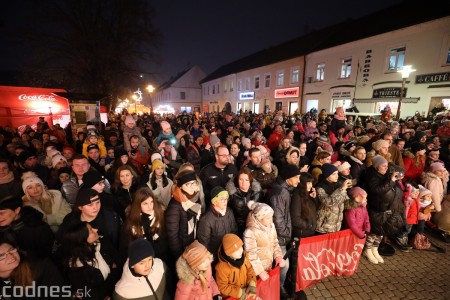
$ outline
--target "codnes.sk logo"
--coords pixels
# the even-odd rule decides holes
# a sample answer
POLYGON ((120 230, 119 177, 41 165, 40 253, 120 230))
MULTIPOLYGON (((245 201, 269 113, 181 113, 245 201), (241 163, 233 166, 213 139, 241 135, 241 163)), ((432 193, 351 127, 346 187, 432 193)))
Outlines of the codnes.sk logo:
MULTIPOLYGON (((20 286, 3 286, 0 291, 0 299, 8 298, 37 297, 65 298, 71 298, 72 296, 71 286, 37 286, 35 281, 33 281, 31 286, 24 287, 20 286)), ((87 289, 87 286, 83 289, 78 289, 75 293, 77 297, 91 297, 91 289, 87 289)))

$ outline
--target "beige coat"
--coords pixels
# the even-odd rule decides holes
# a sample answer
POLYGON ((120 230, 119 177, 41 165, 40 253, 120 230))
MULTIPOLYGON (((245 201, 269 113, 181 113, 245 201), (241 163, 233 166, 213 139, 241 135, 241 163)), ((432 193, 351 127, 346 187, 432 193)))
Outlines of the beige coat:
POLYGON ((247 227, 243 234, 244 248, 252 265, 256 275, 260 275, 263 271, 267 271, 271 269, 273 260, 277 257, 282 257, 282 252, 278 242, 276 230, 273 223, 268 227, 264 226, 250 213, 247 220, 247 227))

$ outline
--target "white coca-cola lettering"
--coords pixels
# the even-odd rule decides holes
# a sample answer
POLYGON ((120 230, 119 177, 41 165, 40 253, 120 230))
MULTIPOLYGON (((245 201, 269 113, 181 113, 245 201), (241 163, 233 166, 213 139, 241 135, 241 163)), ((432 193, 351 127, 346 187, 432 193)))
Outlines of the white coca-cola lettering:
POLYGON ((48 101, 55 102, 56 100, 55 96, 51 95, 32 95, 22 94, 18 96, 18 99, 22 101, 48 101))
POLYGON ((355 244, 352 252, 336 253, 333 249, 327 248, 323 248, 316 254, 309 252, 301 256, 304 258, 303 263, 309 263, 309 266, 304 266, 302 280, 309 281, 315 281, 320 280, 328 276, 340 274, 339 275, 353 274, 358 264, 360 258, 360 254, 364 245, 365 244, 355 244))

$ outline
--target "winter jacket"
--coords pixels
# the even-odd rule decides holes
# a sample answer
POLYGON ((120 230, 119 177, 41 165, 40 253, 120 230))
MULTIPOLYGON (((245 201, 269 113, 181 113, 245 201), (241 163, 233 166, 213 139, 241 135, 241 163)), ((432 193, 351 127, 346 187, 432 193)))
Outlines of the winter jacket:
POLYGON ((417 224, 419 219, 419 208, 420 210, 419 202, 418 198, 414 199, 410 199, 412 200, 410 204, 408 211, 407 209, 406 219, 406 223, 409 224, 417 224))
POLYGON ((171 198, 171 196, 173 185, 173 181, 169 178, 166 176, 167 181, 167 185, 163 187, 163 180, 161 179, 157 179, 155 180, 156 184, 157 185, 155 189, 152 186, 151 179, 153 175, 153 171, 149 177, 149 182, 148 180, 147 185, 152 191, 154 196, 155 196, 165 209, 168 205, 171 198))
POLYGON ((292 194, 290 210, 292 225, 292 237, 306 237, 314 235, 317 224, 317 212, 319 205, 318 198, 312 198, 308 195, 306 200, 302 200, 303 195, 300 195, 297 190, 292 194), (301 201, 307 201, 307 204, 310 210, 308 221, 302 217, 302 213, 301 208, 302 208, 301 201))
POLYGON ((353 156, 348 156, 346 160, 350 165, 350 175, 358 182, 363 172, 365 172, 366 168, 364 162, 362 162, 357 158, 353 156))
POLYGON ((216 275, 216 282, 221 293, 222 297, 230 297, 239 299, 241 289, 245 289, 250 283, 253 279, 256 285, 256 275, 250 262, 247 253, 243 252, 244 261, 240 268, 232 265, 227 259, 222 247, 219 249, 218 256, 219 262, 215 265, 216 275))
POLYGON ((278 177, 276 183, 270 191, 267 197, 268 203, 274 211, 274 224, 277 232, 277 236, 280 246, 284 246, 288 244, 291 240, 292 236, 292 225, 290 211, 291 199, 291 195, 294 190, 294 187, 288 185, 285 180, 278 177))
POLYGON ((256 219, 252 213, 250 213, 247 222, 247 228, 244 232, 243 238, 244 244, 244 248, 248 255, 248 257, 257 276, 263 272, 271 269, 273 260, 278 257, 282 257, 282 251, 278 242, 276 229, 273 223, 268 226, 264 226, 256 219))
POLYGON ((214 209, 215 208, 211 205, 205 214, 200 218, 197 233, 198 241, 203 244, 214 257, 214 261, 217 261, 217 251, 221 245, 223 236, 228 233, 232 233, 237 234, 237 225, 234 217, 233 212, 228 206, 226 210, 225 215, 222 215, 214 209))
POLYGON ((401 216, 404 220, 405 216, 405 210, 403 202, 403 192, 401 188, 397 183, 392 181, 388 173, 383 175, 379 173, 373 167, 369 167, 366 173, 366 177, 371 179, 365 181, 364 189, 368 195, 368 202, 367 207, 369 214, 371 228, 371 232, 377 235, 385 235, 389 231, 395 231, 395 228, 386 228, 386 224, 387 218, 391 218, 392 215, 396 215, 401 216), (386 213, 390 210, 390 214, 386 213))
POLYGON ((217 167, 214 163, 212 163, 201 169, 199 176, 202 181, 204 191, 205 195, 205 202, 207 203, 207 207, 211 200, 210 195, 211 191, 214 187, 219 186, 225 188, 228 181, 233 177, 237 176, 238 172, 237 168, 233 164, 228 164, 225 168, 221 169, 217 167))
MULTIPOLYGON (((119 240, 120 234, 120 228, 122 224, 122 221, 117 213, 108 209, 101 208, 96 218, 89 223, 92 227, 98 229, 98 234, 105 239, 117 249, 118 249, 119 240)), ((58 240, 62 240, 62 238, 65 233, 70 226, 81 219, 81 211, 71 211, 64 219, 56 235, 58 240)))
POLYGON ((403 159, 405 168, 405 174, 404 181, 409 180, 407 179, 412 180, 417 183, 420 183, 421 179, 421 174, 423 173, 425 165, 425 162, 421 162, 417 167, 414 159, 414 155, 411 157, 406 157, 403 159))
POLYGON ((257 180, 260 184, 263 190, 266 191, 266 190, 271 188, 273 183, 274 183, 278 175, 278 169, 273 163, 272 166, 272 172, 270 173, 266 173, 263 169, 259 167, 252 171, 253 178, 257 180))
POLYGON ((57 231, 65 216, 71 212, 71 208, 69 204, 62 196, 61 192, 57 190, 48 190, 52 204, 52 214, 47 214, 42 210, 40 206, 33 202, 26 200, 29 198, 26 196, 23 197, 24 206, 30 206, 41 212, 44 216, 44 218, 51 228, 53 232, 57 231))
POLYGON ((344 213, 346 224, 352 231, 353 233, 361 239, 363 239, 365 235, 365 232, 370 232, 370 225, 368 212, 366 207, 361 205, 350 209, 346 209, 344 213))
POLYGON ((194 241, 195 237, 195 233, 197 229, 198 224, 197 215, 190 211, 191 210, 185 211, 180 203, 172 197, 165 212, 165 221, 167 237, 167 241, 173 258, 176 259, 181 255, 186 247, 194 241), (194 228, 192 233, 188 235, 188 223, 190 219, 194 220, 194 228))
POLYGON ((24 194, 22 187, 22 184, 20 180, 15 180, 15 179, 10 182, 2 184, 0 184, 0 195, 4 196, 9 195, 13 195, 22 197, 24 194))
POLYGON ((176 289, 175 300, 212 300, 214 296, 219 294, 220 292, 214 279, 212 275, 212 270, 210 266, 205 275, 206 282, 206 286, 204 289, 199 278, 194 275, 195 273, 189 266, 185 259, 183 257, 179 257, 176 264, 176 269, 179 279, 176 289))
POLYGON ((431 172, 426 172, 422 174, 422 182, 423 186, 432 192, 432 197, 433 203, 437 212, 440 212, 442 208, 441 204, 444 198, 444 187, 442 179, 438 177, 438 176, 431 172))
POLYGON ((330 233, 339 231, 341 228, 343 217, 344 208, 349 201, 350 200, 347 194, 347 191, 342 189, 338 184, 329 183, 326 179, 322 179, 316 187, 317 195, 320 205, 317 214, 317 222, 316 231, 322 233, 330 233), (329 191, 327 191, 329 187, 329 191))
POLYGON ((228 201, 228 205, 233 211, 234 216, 238 227, 238 235, 241 237, 246 227, 246 221, 250 210, 248 206, 253 202, 260 202, 262 194, 261 186, 258 181, 254 179, 250 188, 246 194, 239 189, 237 181, 237 177, 230 179, 226 186, 226 189, 230 196, 228 201))
POLYGON ((131 150, 130 141, 130 137, 134 135, 138 136, 140 142, 147 150, 151 148, 150 147, 147 141, 142 135, 140 129, 137 127, 129 128, 128 126, 124 126, 123 129, 123 136, 124 148, 127 152, 131 150))
POLYGON ((161 259, 155 257, 153 260, 152 271, 146 276, 134 276, 131 271, 129 265, 129 261, 127 260, 123 268, 122 278, 117 282, 113 296, 113 300, 154 300, 159 299, 157 300, 170 299, 166 291, 166 277, 167 267, 161 259), (150 287, 149 282, 156 294, 156 296, 150 287))
POLYGON ((440 212, 435 213, 432 219, 432 222, 434 222, 440 230, 450 233, 450 196, 447 196, 442 203, 440 212))
POLYGON ((19 218, 15 220, 8 226, 0 227, 0 236, 3 236, 10 240, 15 241, 20 249, 25 251, 34 256, 41 258, 48 257, 51 255, 54 242, 54 234, 49 225, 43 221, 43 214, 35 209, 34 208, 25 206, 20 211, 19 218))
MULTIPOLYGON (((105 143, 103 137, 100 137, 99 135, 97 145, 99 147, 100 155, 101 158, 106 158, 107 154, 107 149, 106 151, 105 143)), ((86 157, 88 157, 88 153, 87 149, 89 145, 91 145, 90 141, 89 143, 89 138, 86 138, 82 146, 82 154, 86 157)))

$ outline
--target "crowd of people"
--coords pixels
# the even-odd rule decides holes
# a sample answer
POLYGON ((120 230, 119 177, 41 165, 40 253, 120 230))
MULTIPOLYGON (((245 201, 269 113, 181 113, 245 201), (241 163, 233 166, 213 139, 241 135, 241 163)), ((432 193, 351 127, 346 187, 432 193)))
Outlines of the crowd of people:
POLYGON ((366 117, 354 119, 339 106, 334 113, 310 111, 289 116, 282 112, 255 114, 251 112, 164 115, 108 114, 108 123, 95 122, 83 127, 50 125, 42 118, 34 127, 27 125, 22 132, 8 126, 0 128, 0 285, 2 297, 9 298, 5 291, 28 286, 59 287, 77 299, 256 299, 257 280, 268 281, 270 269, 280 266, 280 293, 283 300, 293 296, 286 279, 290 268, 288 255, 293 239, 336 232, 348 228, 366 244, 362 254, 373 264, 384 264, 383 256, 394 255, 397 250, 406 252, 429 248, 430 242, 424 233, 426 228, 438 232, 446 242, 450 242, 450 198, 448 194, 450 159, 450 112, 430 113, 426 118, 417 113, 408 119, 395 121, 384 116, 384 121, 366 117))

